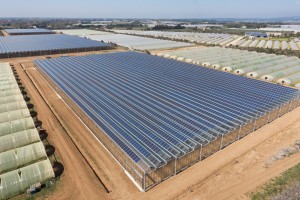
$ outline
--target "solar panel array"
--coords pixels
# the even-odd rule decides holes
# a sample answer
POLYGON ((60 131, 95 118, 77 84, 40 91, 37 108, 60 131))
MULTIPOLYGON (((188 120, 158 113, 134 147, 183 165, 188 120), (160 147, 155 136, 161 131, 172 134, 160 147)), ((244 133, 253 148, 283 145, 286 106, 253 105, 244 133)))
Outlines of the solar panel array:
POLYGON ((0 57, 14 57, 21 56, 17 53, 22 53, 46 51, 54 51, 70 49, 78 49, 97 48, 95 49, 104 48, 112 45, 105 43, 82 38, 76 36, 49 34, 51 35, 34 35, 18 36, 0 37, 0 57))
POLYGON ((34 61, 93 121, 140 167, 147 172, 165 165, 174 158, 178 158, 235 130, 261 116, 299 97, 298 90, 234 75, 211 69, 141 53, 131 52, 116 53, 75 57, 63 57, 55 59, 34 61))
POLYGON ((47 29, 37 28, 35 29, 4 29, 4 31, 11 35, 21 35, 38 34, 53 34, 56 32, 52 32, 54 31, 47 29))

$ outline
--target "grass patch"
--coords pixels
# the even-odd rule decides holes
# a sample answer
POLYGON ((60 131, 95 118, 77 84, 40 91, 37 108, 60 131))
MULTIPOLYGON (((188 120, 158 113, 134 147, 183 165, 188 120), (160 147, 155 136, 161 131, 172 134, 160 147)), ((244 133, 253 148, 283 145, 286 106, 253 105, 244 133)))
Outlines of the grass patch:
POLYGON ((295 166, 284 172, 279 176, 273 179, 269 182, 264 185, 260 190, 256 192, 251 194, 251 199, 254 200, 260 200, 269 199, 279 194, 284 190, 288 188, 297 182, 300 181, 300 163, 295 166))

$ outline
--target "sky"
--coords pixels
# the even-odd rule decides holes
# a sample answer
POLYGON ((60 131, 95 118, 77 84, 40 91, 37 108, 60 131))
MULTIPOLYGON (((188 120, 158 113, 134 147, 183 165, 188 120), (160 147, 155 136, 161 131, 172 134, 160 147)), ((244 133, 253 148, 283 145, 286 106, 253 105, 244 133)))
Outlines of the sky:
POLYGON ((266 18, 281 17, 300 16, 300 0, 0 0, 1 9, 0 13, 0 17, 62 17, 75 18, 79 17, 86 18, 266 18))

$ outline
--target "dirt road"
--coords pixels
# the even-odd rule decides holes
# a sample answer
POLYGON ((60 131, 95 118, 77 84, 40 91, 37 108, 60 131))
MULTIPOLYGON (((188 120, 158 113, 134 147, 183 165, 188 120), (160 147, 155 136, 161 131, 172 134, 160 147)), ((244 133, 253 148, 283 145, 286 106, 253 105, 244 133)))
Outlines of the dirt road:
MULTIPOLYGON (((25 72, 19 64, 15 64, 18 73, 23 84, 27 90, 30 97, 38 113, 38 117, 43 123, 43 128, 48 132, 48 138, 54 145, 58 154, 62 160, 64 165, 65 170, 62 177, 61 181, 58 182, 57 187, 58 188, 55 194, 57 198, 55 199, 97 199, 101 198, 106 199, 106 195, 108 195, 105 189, 101 184, 93 172, 68 135, 64 130, 59 124, 56 118, 48 107, 46 103, 40 95, 25 72)), ((56 98, 56 94, 49 95, 49 99, 56 98)), ((76 123, 72 126, 76 127, 76 123)), ((53 197, 51 195, 51 200, 53 197)), ((77 131, 81 132, 80 130, 77 131)))
POLYGON ((292 144, 296 139, 300 139, 300 107, 229 146, 201 162, 194 165, 175 176, 167 180, 145 193, 140 192, 131 182, 120 167, 106 150, 96 141, 91 133, 64 102, 50 87, 47 83, 33 67, 30 59, 14 59, 20 78, 29 92, 39 114, 39 118, 43 123, 43 127, 48 131, 49 137, 59 153, 65 167, 65 171, 62 180, 58 182, 56 191, 47 198, 52 199, 173 199, 246 199, 245 193, 252 191, 266 181, 299 162, 300 155, 296 154, 281 161, 276 162, 267 169, 263 165, 266 160, 280 149, 292 144), (25 63, 25 71, 16 63, 25 63), (43 101, 42 95, 47 101, 43 101), (106 187, 110 192, 106 193, 106 187))

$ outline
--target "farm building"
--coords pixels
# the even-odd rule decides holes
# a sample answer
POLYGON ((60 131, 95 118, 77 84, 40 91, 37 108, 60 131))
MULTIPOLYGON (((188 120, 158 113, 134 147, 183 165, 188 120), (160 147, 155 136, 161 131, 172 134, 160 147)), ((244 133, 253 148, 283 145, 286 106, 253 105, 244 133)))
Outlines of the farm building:
POLYGON ((182 62, 141 53, 131 52, 105 54, 74 57, 64 57, 47 60, 34 60, 36 68, 93 132, 130 175, 141 189, 147 190, 169 177, 174 175, 196 162, 205 158, 291 110, 299 105, 300 92, 295 89, 256 80, 182 62))
POLYGON ((50 35, 37 35, 15 36, 0 36, 0 58, 24 57, 31 56, 47 55, 65 53, 69 53, 87 51, 92 51, 108 49, 111 45, 102 42, 94 41, 79 37, 59 34, 52 34, 50 35))
POLYGON ((19 83, 17 81, 9 63, 0 63, 0 143, 0 199, 7 199, 24 192, 33 184, 46 182, 54 177, 54 172, 51 164, 48 159, 44 145, 41 141, 39 133, 28 109, 27 104, 19 87, 19 83))
POLYGON ((269 36, 265 33, 259 32, 247 32, 246 31, 245 36, 247 36, 251 38, 266 38, 269 36))
POLYGON ((34 28, 30 29, 4 29, 4 31, 10 35, 33 35, 50 34, 55 34, 55 32, 51 30, 39 28, 34 28))

